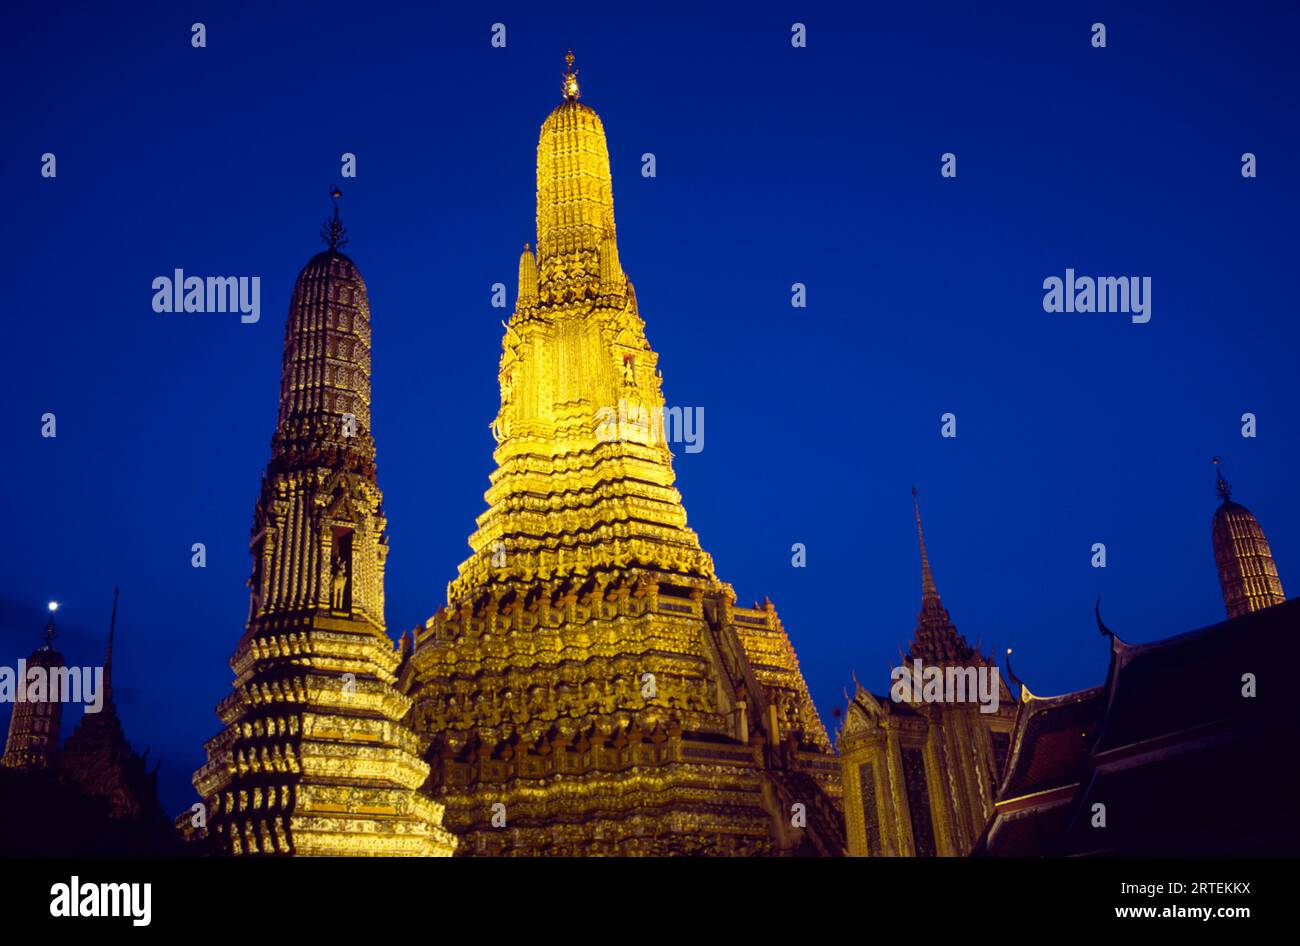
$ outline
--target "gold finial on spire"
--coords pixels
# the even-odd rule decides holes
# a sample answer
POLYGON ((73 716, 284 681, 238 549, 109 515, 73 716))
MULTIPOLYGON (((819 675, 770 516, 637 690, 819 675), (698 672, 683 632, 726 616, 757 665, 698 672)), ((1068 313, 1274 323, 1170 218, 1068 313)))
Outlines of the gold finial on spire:
POLYGON ((1231 487, 1224 478, 1222 474, 1222 458, 1215 456, 1212 461, 1216 469, 1216 495, 1226 503, 1230 498, 1230 493, 1231 487))
POLYGON ((575 58, 571 48, 565 56, 566 66, 566 71, 563 77, 562 89, 566 100, 575 100, 580 97, 580 93, 577 78, 577 71, 573 67, 575 58))
POLYGON ((336 252, 348 242, 345 229, 340 220, 338 202, 342 195, 341 189, 336 186, 331 191, 330 195, 334 202, 333 219, 329 221, 322 227, 321 234, 322 241, 327 244, 331 252, 336 252))

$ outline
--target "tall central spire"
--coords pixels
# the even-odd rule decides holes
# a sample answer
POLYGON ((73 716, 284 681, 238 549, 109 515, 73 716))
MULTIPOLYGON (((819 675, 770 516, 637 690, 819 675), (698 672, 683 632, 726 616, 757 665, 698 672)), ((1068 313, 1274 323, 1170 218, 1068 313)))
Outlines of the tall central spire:
POLYGON ((542 122, 537 150, 536 256, 527 244, 520 258, 517 304, 506 329, 499 371, 500 409, 491 427, 498 443, 487 509, 470 541, 474 554, 462 566, 448 596, 458 602, 493 583, 577 575, 640 563, 663 572, 711 579, 714 566, 686 521, 664 437, 662 392, 656 354, 648 344, 633 287, 619 263, 608 150, 603 125, 595 111, 578 100, 570 53, 564 99, 542 122))
POLYGON ((570 55, 562 100, 541 124, 537 150, 537 255, 527 243, 519 257, 518 300, 505 330, 499 367, 500 405, 492 424, 495 466, 466 559, 448 588, 446 603, 419 629, 402 680, 414 702, 409 725, 429 738, 430 791, 447 805, 447 820, 469 853, 763 853, 791 850, 801 841, 786 828, 795 801, 825 814, 809 830, 822 850, 835 849, 839 817, 826 793, 835 791, 830 745, 773 605, 736 608, 734 589, 720 580, 687 521, 664 436, 662 380, 617 249, 608 148, 601 119, 580 100, 570 55), (493 828, 493 809, 509 811, 510 830, 493 828))
POLYGON ((570 52, 567 58, 571 70, 565 74, 564 101, 551 112, 542 125, 537 152, 537 184, 536 213, 538 261, 541 301, 558 304, 595 299, 601 292, 602 257, 615 253, 616 236, 609 155, 603 124, 594 110, 578 101, 578 89, 570 52))

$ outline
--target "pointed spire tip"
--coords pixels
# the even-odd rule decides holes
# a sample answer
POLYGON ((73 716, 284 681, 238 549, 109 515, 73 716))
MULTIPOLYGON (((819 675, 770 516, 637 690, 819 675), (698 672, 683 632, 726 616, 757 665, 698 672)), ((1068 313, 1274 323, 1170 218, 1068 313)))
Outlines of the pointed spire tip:
POLYGON ((330 251, 334 253, 347 244, 348 240, 346 235, 346 231, 340 220, 338 200, 342 197, 341 189, 336 185, 329 193, 334 203, 333 217, 323 225, 320 234, 323 242, 327 244, 330 251))
POLYGON ((1216 494, 1225 504, 1230 500, 1231 490, 1231 486, 1224 478, 1222 472, 1222 467, 1223 461, 1221 457, 1216 456, 1211 458, 1216 470, 1216 494))
POLYGON ((913 484, 912 491, 920 550, 922 570, 923 594, 923 601, 930 598, 938 599, 937 587, 932 573, 924 538, 921 516, 919 509, 918 489, 913 484))
POLYGON ((563 76, 562 90, 566 100, 575 100, 581 97, 577 79, 577 71, 573 67, 575 58, 571 48, 565 56, 566 70, 563 76))

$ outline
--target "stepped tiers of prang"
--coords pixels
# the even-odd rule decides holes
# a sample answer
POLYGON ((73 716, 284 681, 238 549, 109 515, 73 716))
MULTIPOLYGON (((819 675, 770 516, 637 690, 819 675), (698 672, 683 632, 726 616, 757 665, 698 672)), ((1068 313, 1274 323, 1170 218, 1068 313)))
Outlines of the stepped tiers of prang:
POLYGON ((837 764, 784 629, 771 604, 741 609, 687 522, 664 437, 645 418, 662 418, 661 374, 618 250, 608 150, 601 118, 580 100, 575 72, 564 74, 563 100, 542 123, 537 152, 536 254, 526 245, 520 259, 517 303, 505 331, 499 370, 500 408, 493 425, 496 464, 468 556, 448 590, 448 603, 417 631, 400 683, 414 703, 409 725, 429 743, 430 790, 446 807, 446 823, 469 854, 757 854, 843 851, 837 764), (621 413, 616 436, 597 428, 620 403, 633 405, 621 413))

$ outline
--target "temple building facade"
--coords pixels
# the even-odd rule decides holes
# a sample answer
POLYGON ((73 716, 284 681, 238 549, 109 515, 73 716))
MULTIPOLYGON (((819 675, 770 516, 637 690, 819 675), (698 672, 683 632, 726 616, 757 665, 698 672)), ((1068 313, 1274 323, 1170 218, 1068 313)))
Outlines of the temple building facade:
POLYGON ((412 704, 407 723, 419 736, 432 770, 426 790, 446 807, 446 823, 466 855, 842 854, 839 767, 798 665, 792 642, 771 603, 742 607, 687 523, 662 422, 662 377, 618 249, 608 148, 601 118, 582 101, 570 55, 561 102, 543 121, 537 149, 536 250, 527 245, 520 257, 517 302, 505 331, 498 375, 501 401, 492 428, 496 464, 466 559, 448 587, 447 602, 416 633, 399 685, 412 704))
POLYGON ((286 326, 278 418, 251 530, 250 608, 246 628, 232 656, 233 690, 216 708, 223 727, 206 745, 208 760, 192 780, 204 802, 203 834, 218 851, 238 855, 450 855, 456 840, 441 827, 442 805, 419 790, 429 775, 414 734, 402 722, 412 702, 394 686, 403 657, 387 635, 384 622, 384 569, 388 546, 370 422, 371 321, 366 287, 354 262, 340 251, 347 241, 338 213, 336 188, 334 217, 321 234, 329 248, 310 259, 297 278, 286 326))
POLYGON ((887 695, 873 694, 855 681, 855 692, 848 704, 838 738, 848 854, 855 856, 961 856, 968 853, 979 839, 991 814, 1016 712, 1011 693, 997 672, 994 659, 981 653, 959 634, 940 598, 930 564, 915 489, 913 493, 921 563, 922 599, 914 636, 890 682, 914 678, 918 667, 930 672, 932 679, 959 680, 962 689, 955 694, 944 691, 939 700, 925 699, 919 688, 890 689, 887 695), (980 678, 998 699, 981 704, 977 697, 980 678))

